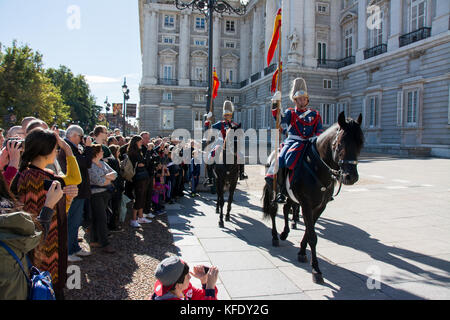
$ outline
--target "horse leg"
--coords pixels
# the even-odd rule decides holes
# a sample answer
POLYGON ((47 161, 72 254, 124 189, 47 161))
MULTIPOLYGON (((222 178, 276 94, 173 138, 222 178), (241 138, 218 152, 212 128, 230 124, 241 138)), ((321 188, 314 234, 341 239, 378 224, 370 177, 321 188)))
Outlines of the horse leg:
POLYGON ((319 268, 316 252, 317 236, 314 227, 315 223, 314 222, 314 213, 312 209, 308 206, 302 205, 303 215, 304 221, 305 223, 307 240, 310 247, 311 253, 311 260, 312 272, 313 282, 320 284, 324 282, 322 274, 319 268))
POLYGON ((291 224, 292 229, 297 229, 297 224, 299 221, 299 214, 300 206, 296 204, 292 207, 293 216, 293 220, 292 225, 291 224))
POLYGON ((274 247, 278 247, 279 245, 278 233, 277 232, 275 218, 276 220, 276 214, 271 216, 272 224, 272 244, 274 247))
POLYGON ((289 226, 289 213, 291 209, 293 206, 292 201, 288 198, 287 202, 286 203, 283 207, 283 210, 285 225, 284 229, 280 236, 280 239, 284 241, 285 240, 286 240, 290 231, 289 226))
POLYGON ((225 221, 230 221, 230 213, 233 200, 235 190, 237 183, 237 178, 236 176, 236 181, 233 180, 230 184, 228 202, 227 211, 225 219, 225 221))
POLYGON ((308 262, 307 256, 306 253, 306 248, 308 243, 307 238, 307 233, 305 232, 302 240, 300 244, 300 250, 298 253, 298 261, 302 263, 304 263, 308 262))
POLYGON ((217 191, 218 197, 219 215, 220 213, 219 220, 219 227, 223 228, 224 227, 223 216, 224 195, 224 187, 222 183, 221 182, 218 186, 217 191))

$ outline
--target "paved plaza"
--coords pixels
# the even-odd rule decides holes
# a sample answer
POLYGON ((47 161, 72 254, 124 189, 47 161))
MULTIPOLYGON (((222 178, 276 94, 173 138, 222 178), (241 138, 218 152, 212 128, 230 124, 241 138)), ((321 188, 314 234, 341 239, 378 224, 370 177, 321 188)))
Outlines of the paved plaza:
MULTIPOLYGON (((220 268, 218 287, 220 300, 240 299, 450 299, 450 159, 408 159, 376 155, 365 155, 358 166, 360 179, 354 186, 343 186, 340 194, 328 206, 316 226, 318 236, 317 253, 325 284, 319 285, 312 283, 310 263, 302 264, 297 261, 299 244, 304 232, 304 223, 298 224, 298 230, 291 230, 288 239, 275 248, 271 244, 271 222, 262 220, 261 201, 264 173, 264 166, 245 166, 250 179, 239 183, 231 213, 231 222, 225 222, 225 229, 218 228, 218 216, 215 212, 215 195, 204 193, 200 197, 185 199, 178 204, 167 206, 170 229, 180 255, 191 265, 202 263, 216 265, 220 268)), ((284 224, 281 205, 278 210, 277 229, 279 233, 283 230, 284 224)))

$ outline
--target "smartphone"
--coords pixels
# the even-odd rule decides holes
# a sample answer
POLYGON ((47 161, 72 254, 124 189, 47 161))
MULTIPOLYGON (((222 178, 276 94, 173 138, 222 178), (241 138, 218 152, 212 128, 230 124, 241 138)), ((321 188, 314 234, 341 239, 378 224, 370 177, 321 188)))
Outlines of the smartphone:
POLYGON ((53 182, 53 180, 44 180, 44 190, 47 191, 49 190, 53 182))
POLYGON ((209 270, 209 267, 206 267, 205 265, 204 270, 205 274, 207 274, 209 270))

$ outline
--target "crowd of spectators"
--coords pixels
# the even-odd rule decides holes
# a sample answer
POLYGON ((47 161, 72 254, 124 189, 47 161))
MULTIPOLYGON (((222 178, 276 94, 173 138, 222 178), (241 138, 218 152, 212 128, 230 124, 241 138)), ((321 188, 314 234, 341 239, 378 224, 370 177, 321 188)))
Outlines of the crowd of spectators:
MULTIPOLYGON (((180 163, 174 160, 174 152, 182 155, 181 142, 172 140, 168 137, 151 137, 149 132, 142 132, 138 135, 124 137, 118 128, 112 131, 99 124, 89 134, 77 125, 71 125, 67 128, 51 127, 42 120, 31 117, 23 118, 21 126, 13 126, 6 132, 0 128, 0 239, 14 250, 27 267, 26 256, 40 271, 50 271, 57 299, 63 299, 67 265, 95 254, 94 247, 108 254, 116 253, 109 240, 112 233, 123 232, 128 204, 132 205, 130 224, 131 228, 140 228, 145 224, 150 224, 156 216, 165 214, 165 205, 174 203, 186 195, 196 197, 201 167, 193 160, 201 155, 201 148, 193 141, 186 141, 182 145, 190 145, 191 154, 188 161, 180 163), (80 248, 79 228, 84 229, 91 250, 80 248), (126 180, 123 174, 124 164, 131 161, 134 171, 133 178, 126 180), (32 230, 22 230, 32 222, 36 227, 32 230)), ((26 282, 22 280, 20 267, 0 249, 0 258, 10 259, 0 265, 0 299, 26 299, 26 282)))

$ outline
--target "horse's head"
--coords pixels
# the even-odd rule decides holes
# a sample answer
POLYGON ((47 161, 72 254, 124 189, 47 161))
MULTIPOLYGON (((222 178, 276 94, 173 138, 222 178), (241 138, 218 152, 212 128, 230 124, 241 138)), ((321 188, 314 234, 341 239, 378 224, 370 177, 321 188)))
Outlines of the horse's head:
POLYGON ((332 144, 332 154, 333 160, 340 168, 342 175, 342 182, 347 185, 351 185, 357 182, 359 178, 358 171, 357 172, 358 157, 363 146, 364 142, 364 136, 361 129, 362 115, 360 114, 357 120, 350 119, 346 119, 343 111, 339 115, 338 120, 339 128, 337 132, 336 137, 332 144))

